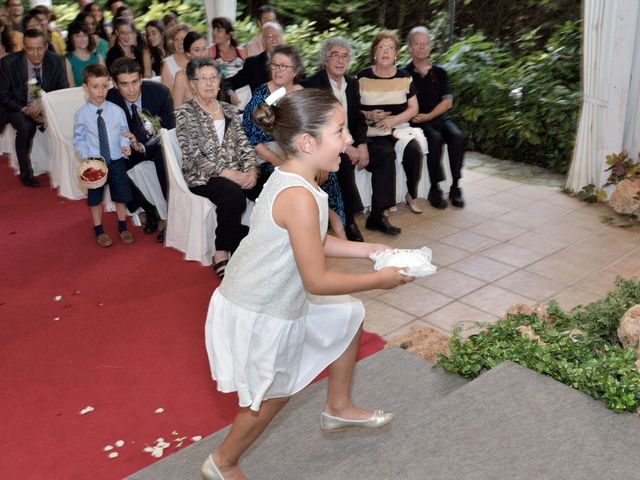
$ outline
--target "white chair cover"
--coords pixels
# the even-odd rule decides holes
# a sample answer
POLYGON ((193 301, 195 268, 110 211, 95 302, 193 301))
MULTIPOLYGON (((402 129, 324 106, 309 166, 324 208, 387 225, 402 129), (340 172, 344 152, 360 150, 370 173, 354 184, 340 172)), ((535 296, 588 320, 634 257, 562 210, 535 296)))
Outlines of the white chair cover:
MULTIPOLYGON (((36 130, 30 155, 31 165, 34 175, 38 175, 50 172, 52 167, 51 164, 51 158, 49 154, 49 142, 47 133, 36 130)), ((9 164, 14 170, 16 175, 20 174, 18 161, 15 146, 16 130, 9 124, 7 124, 3 133, 0 137, 0 151, 9 155, 9 164)))
MULTIPOLYGON (((165 158, 167 174, 169 181, 169 202, 165 244, 183 252, 186 260, 193 260, 198 261, 204 266, 212 265, 212 258, 215 251, 215 230, 217 226, 217 220, 215 212, 215 206, 207 199, 190 192, 182 175, 182 154, 175 130, 161 129, 161 137, 165 158)), ((243 223, 248 225, 253 207, 253 202, 249 202, 242 218, 243 223)))
MULTIPOLYGON (((371 180, 371 173, 366 170, 356 170, 355 175, 356 184, 364 207, 368 210, 371 206, 371 197, 372 193, 371 180)), ((406 178, 401 159, 396 158, 396 203, 404 202, 407 191, 406 178)), ((431 185, 426 164, 426 154, 425 154, 418 186, 418 197, 423 199, 427 197, 431 185)), ((452 182, 451 177, 451 172, 446 144, 443 148, 442 162, 445 176, 445 180, 439 184, 446 191, 452 182)))
POLYGON ((80 160, 72 144, 74 119, 75 112, 86 102, 82 87, 76 87, 43 93, 42 98, 47 118, 51 153, 52 158, 51 181, 53 187, 58 187, 58 192, 60 196, 70 199, 79 199, 86 196, 86 192, 81 189, 77 180, 76 173, 80 160))
POLYGON ((250 87, 247 85, 235 90, 235 93, 240 101, 238 108, 243 111, 244 109, 251 99, 252 93, 250 87))
POLYGON ((144 161, 127 171, 128 175, 133 182, 148 201, 155 206, 161 219, 167 220, 167 203, 163 195, 154 163, 151 161, 144 161))

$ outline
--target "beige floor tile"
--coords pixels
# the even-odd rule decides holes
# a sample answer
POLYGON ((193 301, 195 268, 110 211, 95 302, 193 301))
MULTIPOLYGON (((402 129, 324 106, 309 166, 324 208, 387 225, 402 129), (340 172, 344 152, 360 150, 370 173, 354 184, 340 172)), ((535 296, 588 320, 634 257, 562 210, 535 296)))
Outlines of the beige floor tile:
POLYGON ((364 326, 365 330, 384 336, 406 325, 416 319, 413 316, 375 299, 370 298, 363 301, 366 311, 364 326))
POLYGON ((544 215, 528 212, 518 209, 502 215, 496 218, 496 220, 512 224, 519 227, 527 229, 527 230, 535 228, 545 224, 551 220, 544 215))
POLYGON ((511 211, 511 209, 505 206, 498 205, 484 200, 475 200, 467 202, 464 208, 465 212, 468 212, 481 217, 491 219, 511 211))
POLYGON ((615 288, 615 280, 618 276, 614 273, 602 271, 593 274, 587 277, 583 280, 577 283, 574 287, 594 293, 603 298, 611 291, 615 288))
POLYGON ((448 297, 422 286, 411 284, 407 284, 386 292, 376 297, 377 300, 385 303, 414 316, 420 317, 440 308, 453 300, 448 297))
MULTIPOLYGON (((433 326, 430 325, 423 321, 418 319, 413 321, 406 325, 384 336, 385 340, 391 340, 396 337, 405 335, 415 330, 418 330, 424 328, 429 328, 433 329, 433 326)), ((447 333, 446 331, 442 333, 447 333)))
POLYGON ((559 192, 547 197, 547 201, 554 204, 566 207, 568 211, 572 211, 583 208, 585 207, 586 203, 581 201, 576 197, 562 192, 559 192))
POLYGON ((483 251, 499 243, 499 240, 466 230, 440 239, 440 242, 475 253, 483 251))
POLYGON ((552 220, 563 221, 563 217, 570 214, 566 207, 557 205, 554 204, 545 199, 546 200, 537 200, 520 208, 519 211, 531 214, 552 220))
POLYGON ((425 322, 433 328, 436 328, 451 335, 456 327, 462 328, 462 333, 464 337, 465 330, 468 334, 477 332, 475 328, 477 323, 494 323, 499 317, 460 302, 454 302, 437 311, 425 316, 421 320, 425 322))
POLYGON ((599 269, 591 265, 579 264, 575 264, 565 260, 558 252, 527 267, 526 270, 567 284, 572 284, 581 280, 599 269))
POLYGON ((570 240, 552 238, 536 230, 527 232, 512 239, 508 243, 542 253, 549 255, 558 251, 570 244, 570 240))
POLYGON ((636 228, 619 228, 613 227, 598 232, 580 242, 580 246, 592 246, 596 248, 608 250, 613 250, 621 256, 639 248, 640 246, 640 229, 636 228))
POLYGON ((467 201, 476 200, 486 199, 495 195, 500 192, 496 190, 484 187, 474 183, 466 187, 463 187, 463 195, 467 201))
POLYGON ((421 248, 429 245, 429 241, 426 235, 402 229, 403 231, 397 238, 394 242, 394 248, 408 249, 421 248))
POLYGON ((596 293, 584 290, 574 287, 570 287, 555 295, 549 299, 556 299, 560 307, 564 310, 568 312, 572 310, 579 305, 585 306, 603 297, 596 293))
POLYGON ((529 298, 509 291, 494 285, 488 285, 458 300, 460 301, 498 317, 504 316, 508 308, 517 304, 527 304, 531 305, 537 303, 534 299, 529 298))
POLYGON ((532 199, 518 195, 516 193, 509 191, 505 192, 502 192, 485 198, 486 201, 502 206, 512 209, 517 209, 533 201, 532 199))
POLYGON ((516 267, 494 260, 481 256, 474 256, 462 260, 452 265, 451 268, 457 271, 474 277, 488 282, 492 282, 516 270, 516 267))
POLYGON ((568 286, 564 283, 554 280, 523 270, 519 270, 502 278, 495 282, 495 285, 520 295, 522 295, 536 301, 540 302, 559 292, 568 286))
POLYGON ((508 241, 518 236, 527 231, 527 229, 503 222, 495 220, 487 220, 468 229, 468 231, 476 233, 502 241, 508 241))
POLYGON ((427 242, 428 247, 432 250, 432 263, 441 268, 452 264, 470 256, 470 252, 454 247, 447 245, 438 241, 434 241, 430 242, 427 242))
POLYGON ((488 176, 484 179, 474 182, 474 185, 478 185, 498 191, 505 191, 513 189, 518 187, 522 188, 522 183, 515 181, 492 176, 488 176))
POLYGON ((480 223, 484 220, 484 218, 462 210, 454 208, 448 208, 441 212, 436 218, 437 221, 457 228, 464 229, 471 227, 480 223))
POLYGON ((517 189, 519 195, 530 198, 535 199, 548 199, 558 194, 559 190, 555 188, 542 185, 520 185, 517 189))
POLYGON ((472 170, 468 169, 464 169, 463 172, 462 186, 463 188, 470 184, 486 178, 488 177, 488 175, 472 170))
POLYGON ((546 256, 546 254, 522 247, 506 243, 491 248, 483 252, 482 255, 507 264, 522 268, 535 262, 546 256))
POLYGON ((458 298, 484 286, 486 282, 453 270, 446 268, 436 272, 436 274, 421 278, 416 279, 414 283, 436 291, 450 298, 458 298))
POLYGON ((618 260, 622 255, 613 250, 608 249, 585 246, 581 243, 571 245, 560 251, 554 254, 555 255, 575 264, 584 264, 592 266, 595 269, 601 269, 606 267, 618 260))
POLYGON ((604 269, 605 272, 612 273, 626 278, 630 278, 634 276, 640 277, 640 252, 632 252, 632 253, 611 264, 611 265, 604 269))
POLYGON ((427 239, 432 240, 438 240, 446 236, 459 232, 459 228, 440 222, 435 219, 426 219, 425 221, 417 222, 407 226, 403 230, 403 232, 410 233, 416 233, 422 235, 427 239))
POLYGON ((578 225, 571 223, 567 220, 560 223, 549 222, 532 230, 531 234, 538 234, 547 238, 564 242, 567 244, 577 242, 590 236, 596 231, 587 225, 583 224, 578 225))

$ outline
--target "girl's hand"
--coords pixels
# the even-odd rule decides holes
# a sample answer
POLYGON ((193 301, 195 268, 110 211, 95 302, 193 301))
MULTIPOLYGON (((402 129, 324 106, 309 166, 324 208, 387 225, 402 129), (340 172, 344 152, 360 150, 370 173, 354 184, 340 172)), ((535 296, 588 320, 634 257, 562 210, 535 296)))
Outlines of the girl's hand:
POLYGON ((370 243, 365 245, 367 245, 367 258, 370 258, 371 256, 372 255, 378 251, 383 251, 392 249, 392 248, 383 244, 374 244, 370 243))
POLYGON ((382 130, 392 130, 396 123, 395 119, 396 118, 392 116, 388 116, 375 123, 376 127, 382 130))
POLYGON ((396 267, 386 267, 377 272, 378 277, 379 275, 380 281, 379 288, 384 289, 391 289, 403 284, 411 282, 415 279, 414 278, 405 274, 400 273, 404 269, 396 267))
POLYGON ((123 146, 121 150, 123 155, 129 157, 131 153, 131 148, 128 146, 123 146))

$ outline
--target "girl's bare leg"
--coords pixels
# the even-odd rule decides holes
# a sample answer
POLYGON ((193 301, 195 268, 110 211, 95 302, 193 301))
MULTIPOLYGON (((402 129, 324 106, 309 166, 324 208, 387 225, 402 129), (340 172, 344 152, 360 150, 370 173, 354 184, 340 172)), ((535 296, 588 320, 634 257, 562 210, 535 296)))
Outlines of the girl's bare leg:
POLYGON ((354 420, 359 419, 364 420, 369 418, 373 415, 372 411, 367 410, 356 407, 352 404, 351 397, 351 386, 354 367, 360 343, 362 328, 362 324, 350 344, 342 355, 327 367, 329 373, 327 399, 324 411, 330 415, 354 420))
POLYGON ((288 401, 290 397, 281 397, 263 401, 258 412, 253 411, 248 408, 242 408, 236 417, 229 433, 222 443, 212 455, 212 459, 226 480, 243 480, 245 477, 238 466, 238 462, 241 456, 255 441, 265 429, 276 415, 288 401))

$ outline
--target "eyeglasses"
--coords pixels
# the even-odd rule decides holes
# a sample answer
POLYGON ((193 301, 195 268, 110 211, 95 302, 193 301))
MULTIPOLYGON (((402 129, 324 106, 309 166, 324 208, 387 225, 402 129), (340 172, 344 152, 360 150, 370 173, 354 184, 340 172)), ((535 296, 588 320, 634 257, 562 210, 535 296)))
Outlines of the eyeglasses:
POLYGON ((430 44, 428 43, 421 43, 415 42, 411 44, 412 47, 419 48, 426 48, 430 46, 430 44))
POLYGON ((271 62, 273 63, 270 63, 270 67, 275 70, 284 71, 285 71, 290 68, 294 68, 294 66, 292 65, 281 64, 275 63, 271 62))
POLYGON ((392 51, 396 50, 396 47, 392 45, 378 45, 377 48, 380 51, 392 51))
POLYGON ((218 81, 220 77, 216 76, 199 76, 201 77, 196 77, 194 80, 201 82, 205 84, 210 83, 214 83, 218 81))
POLYGON ((343 53, 333 52, 329 54, 329 57, 334 60, 348 60, 350 57, 351 56, 347 53, 343 53))

